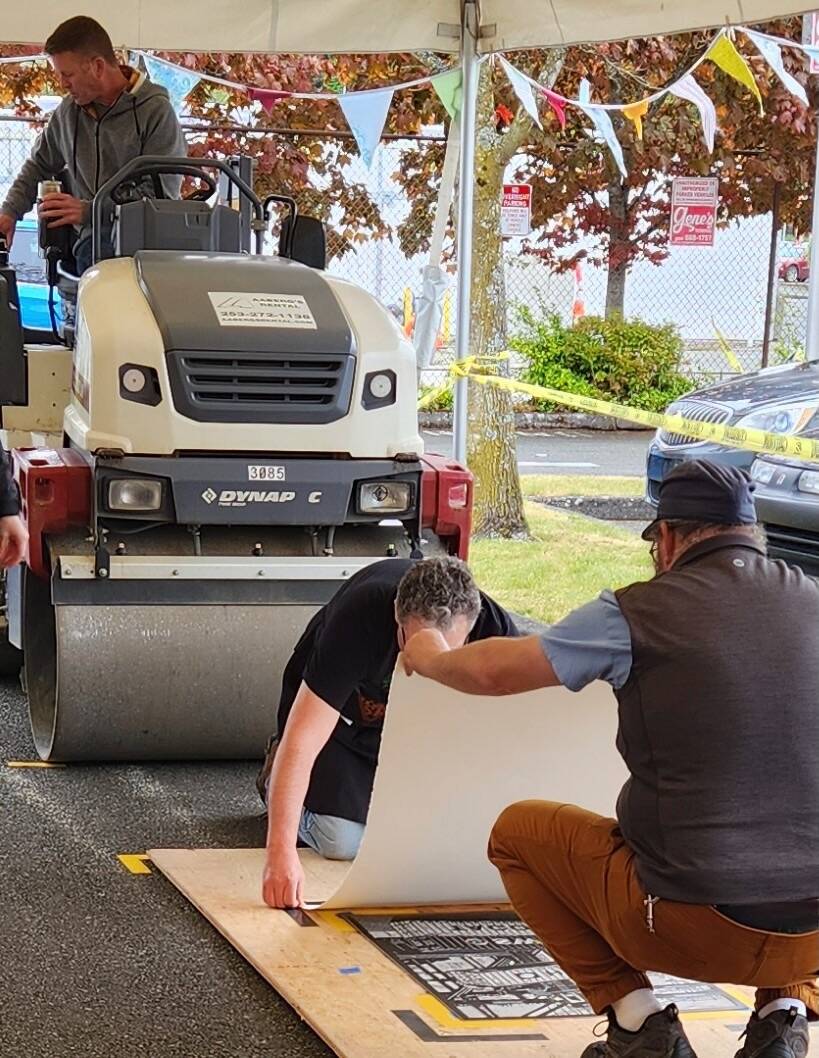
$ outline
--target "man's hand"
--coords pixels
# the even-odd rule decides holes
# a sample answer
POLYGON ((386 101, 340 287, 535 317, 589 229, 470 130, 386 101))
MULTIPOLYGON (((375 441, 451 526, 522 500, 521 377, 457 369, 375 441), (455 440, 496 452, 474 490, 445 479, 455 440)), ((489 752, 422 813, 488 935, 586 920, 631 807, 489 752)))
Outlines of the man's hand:
POLYGON ((0 518, 0 568, 9 568, 22 562, 26 557, 29 535, 19 516, 6 516, 0 518))
POLYGON ((90 203, 63 192, 46 195, 39 206, 38 211, 39 216, 47 221, 47 227, 50 229, 69 225, 80 226, 86 221, 90 203))
POLYGON ((4 237, 9 247, 10 247, 13 241, 17 222, 15 217, 5 212, 0 212, 0 235, 4 237))
POLYGON ((442 653, 449 651, 449 647, 445 638, 439 630, 432 628, 426 628, 416 633, 406 643, 402 654, 405 670, 409 676, 415 673, 424 676, 430 675, 430 663, 442 653))
POLYGON ((263 899, 269 907, 282 909, 303 907, 304 872, 295 847, 282 851, 268 850, 263 877, 263 899))

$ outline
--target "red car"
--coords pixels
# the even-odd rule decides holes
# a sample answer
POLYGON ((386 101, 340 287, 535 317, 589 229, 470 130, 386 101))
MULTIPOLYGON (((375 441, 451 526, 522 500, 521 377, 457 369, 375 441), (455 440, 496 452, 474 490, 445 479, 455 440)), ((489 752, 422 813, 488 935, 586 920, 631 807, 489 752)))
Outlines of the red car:
POLYGON ((778 272, 779 278, 789 282, 803 282, 807 280, 809 276, 809 261, 805 258, 785 258, 780 263, 778 272))

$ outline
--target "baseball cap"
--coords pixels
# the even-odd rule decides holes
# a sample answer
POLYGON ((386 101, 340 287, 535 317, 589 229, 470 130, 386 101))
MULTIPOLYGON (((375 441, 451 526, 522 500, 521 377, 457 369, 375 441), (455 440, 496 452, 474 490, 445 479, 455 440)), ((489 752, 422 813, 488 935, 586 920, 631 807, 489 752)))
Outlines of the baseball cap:
POLYGON ((660 483, 657 516, 642 533, 643 539, 650 539, 660 521, 680 520, 729 525, 754 525, 757 520, 752 494, 754 487, 747 472, 739 468, 704 459, 687 461, 673 468, 660 483))

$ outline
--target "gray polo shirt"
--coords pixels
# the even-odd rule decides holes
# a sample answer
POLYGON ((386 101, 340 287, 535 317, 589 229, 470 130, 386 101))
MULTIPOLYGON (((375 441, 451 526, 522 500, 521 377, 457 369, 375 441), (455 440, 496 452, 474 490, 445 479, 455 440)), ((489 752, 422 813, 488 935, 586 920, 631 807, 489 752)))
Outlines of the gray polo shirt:
POLYGON ((627 682, 632 666, 632 647, 630 630, 613 592, 605 589, 598 598, 573 611, 559 622, 549 627, 540 637, 543 651, 563 686, 577 692, 594 680, 605 680, 617 691, 627 682))

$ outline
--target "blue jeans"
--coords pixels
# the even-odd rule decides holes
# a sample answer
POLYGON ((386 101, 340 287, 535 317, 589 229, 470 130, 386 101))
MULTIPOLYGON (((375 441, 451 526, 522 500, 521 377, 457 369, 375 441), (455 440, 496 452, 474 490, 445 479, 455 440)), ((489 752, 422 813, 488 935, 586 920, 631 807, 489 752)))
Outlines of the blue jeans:
MULTIPOLYGON (((298 830, 298 840, 325 858, 336 860, 352 860, 356 857, 364 833, 365 825, 357 822, 334 816, 314 813, 303 807, 298 830)), ((270 776, 265 784, 266 793, 269 788, 270 776)))
POLYGON ((300 840, 325 858, 336 860, 353 860, 358 852, 365 828, 364 824, 331 815, 322 815, 314 813, 305 808, 302 812, 298 833, 300 840))

